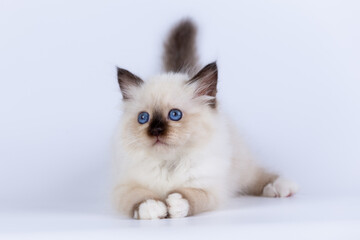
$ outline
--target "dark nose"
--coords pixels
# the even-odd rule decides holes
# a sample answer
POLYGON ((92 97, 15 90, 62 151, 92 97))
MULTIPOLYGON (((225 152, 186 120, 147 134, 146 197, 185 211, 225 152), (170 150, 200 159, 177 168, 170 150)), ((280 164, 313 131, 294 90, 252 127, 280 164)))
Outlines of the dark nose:
POLYGON ((157 137, 161 135, 164 135, 166 131, 167 125, 166 121, 162 118, 161 113, 155 112, 148 128, 148 135, 151 136, 155 136, 157 137))
POLYGON ((165 130, 164 127, 161 126, 157 126, 149 129, 150 135, 155 136, 159 136, 159 135, 163 134, 164 130, 165 130))

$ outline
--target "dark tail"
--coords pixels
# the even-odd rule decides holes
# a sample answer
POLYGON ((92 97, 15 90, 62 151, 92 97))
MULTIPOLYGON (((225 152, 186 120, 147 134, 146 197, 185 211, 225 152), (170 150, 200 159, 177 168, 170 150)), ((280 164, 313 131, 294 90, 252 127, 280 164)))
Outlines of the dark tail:
POLYGON ((198 60, 196 48, 196 35, 197 31, 196 27, 192 21, 187 19, 182 21, 175 26, 171 31, 164 45, 163 62, 163 66, 165 71, 170 72, 179 72, 193 74, 198 68, 198 60))

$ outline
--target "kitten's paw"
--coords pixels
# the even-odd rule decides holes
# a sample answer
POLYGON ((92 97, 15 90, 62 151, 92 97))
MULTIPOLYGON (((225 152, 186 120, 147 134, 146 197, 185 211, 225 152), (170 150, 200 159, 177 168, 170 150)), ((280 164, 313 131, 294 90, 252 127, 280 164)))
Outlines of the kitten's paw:
POLYGON ((278 178, 272 183, 270 183, 265 186, 263 190, 263 196, 268 197, 289 197, 296 193, 298 189, 298 185, 295 183, 291 181, 280 178, 278 178))
POLYGON ((133 217, 136 219, 148 219, 146 220, 153 219, 158 219, 165 218, 167 215, 167 208, 164 202, 152 199, 149 199, 139 204, 139 206, 135 208, 133 217))
POLYGON ((188 200, 184 198, 183 197, 180 193, 171 193, 173 194, 169 194, 166 200, 166 202, 168 206, 169 217, 172 218, 180 218, 188 216, 190 208, 190 206, 188 200))

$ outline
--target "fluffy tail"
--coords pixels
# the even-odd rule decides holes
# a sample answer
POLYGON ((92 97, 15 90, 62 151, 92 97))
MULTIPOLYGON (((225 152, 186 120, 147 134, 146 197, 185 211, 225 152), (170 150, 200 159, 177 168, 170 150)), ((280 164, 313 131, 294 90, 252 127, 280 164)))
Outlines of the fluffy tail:
POLYGON ((177 24, 171 31, 164 45, 163 62, 163 66, 165 71, 170 72, 180 72, 184 73, 193 74, 198 68, 198 59, 196 49, 196 36, 197 30, 195 24, 190 20, 186 19, 177 24))

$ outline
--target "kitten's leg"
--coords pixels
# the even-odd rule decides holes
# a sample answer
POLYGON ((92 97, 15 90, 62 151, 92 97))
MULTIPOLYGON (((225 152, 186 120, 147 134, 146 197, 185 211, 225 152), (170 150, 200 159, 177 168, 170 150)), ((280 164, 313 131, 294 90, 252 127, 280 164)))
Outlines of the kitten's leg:
POLYGON ((138 185, 134 184, 122 184, 115 189, 117 197, 116 203, 119 210, 127 215, 136 219, 159 219, 167 217, 167 209, 166 205, 158 196, 148 189, 138 185))
POLYGON ((256 167, 254 170, 251 180, 246 187, 245 192, 250 195, 270 197, 289 197, 297 192, 298 188, 296 184, 288 180, 281 178, 277 174, 270 173, 261 168, 256 167))
POLYGON ((166 203, 168 207, 169 218, 177 218, 189 216, 197 214, 203 212, 215 209, 218 205, 218 201, 213 193, 210 192, 203 189, 195 188, 181 188, 176 190, 169 194, 166 200, 166 203))

